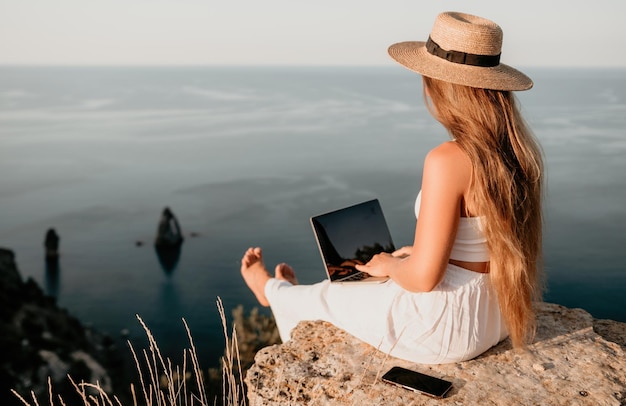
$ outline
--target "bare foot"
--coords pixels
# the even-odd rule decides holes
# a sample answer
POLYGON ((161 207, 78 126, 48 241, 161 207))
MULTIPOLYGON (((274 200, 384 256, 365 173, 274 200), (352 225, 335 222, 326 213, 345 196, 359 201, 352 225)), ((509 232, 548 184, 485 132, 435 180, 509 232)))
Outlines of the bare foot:
POLYGON ((271 278, 262 260, 262 249, 257 247, 255 248, 249 248, 245 253, 241 261, 241 272, 245 282, 255 295, 260 304, 267 307, 269 303, 264 293, 265 286, 268 280, 271 278))
POLYGON ((280 263, 275 268, 275 278, 287 281, 296 286, 298 283, 295 272, 291 266, 285 263, 280 263))

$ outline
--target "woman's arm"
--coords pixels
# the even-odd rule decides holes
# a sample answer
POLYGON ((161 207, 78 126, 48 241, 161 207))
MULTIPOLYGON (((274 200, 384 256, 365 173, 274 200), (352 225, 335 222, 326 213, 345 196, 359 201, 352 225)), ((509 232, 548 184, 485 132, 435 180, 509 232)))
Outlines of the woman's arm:
POLYGON ((471 173, 471 164, 466 154, 453 142, 447 142, 430 151, 426 157, 423 170, 421 203, 411 255, 404 257, 399 257, 388 254, 377 254, 368 264, 356 267, 375 276, 388 276, 401 286, 409 291, 422 292, 432 290, 443 278, 458 225, 462 199, 469 185, 471 173))

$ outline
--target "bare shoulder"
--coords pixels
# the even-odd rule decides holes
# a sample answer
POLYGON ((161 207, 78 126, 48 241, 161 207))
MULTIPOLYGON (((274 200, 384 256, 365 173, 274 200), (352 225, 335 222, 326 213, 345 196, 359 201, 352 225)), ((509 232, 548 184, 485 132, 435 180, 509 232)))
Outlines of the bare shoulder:
POLYGON ((456 142, 450 141, 442 144, 432 149, 426 156, 424 163, 424 177, 434 179, 438 182, 444 182, 448 185, 453 187, 459 191, 464 191, 469 184, 472 168, 470 160, 467 155, 456 142))
POLYGON ((426 157, 426 163, 432 163, 438 165, 457 162, 469 164, 469 158, 465 152, 461 149, 457 143, 453 141, 449 141, 441 144, 430 151, 426 157))
POLYGON ((456 142, 450 141, 442 144, 432 149, 426 156, 424 163, 425 168, 430 167, 439 171, 443 171, 450 170, 457 173, 459 170, 470 171, 471 165, 469 158, 467 155, 456 142))

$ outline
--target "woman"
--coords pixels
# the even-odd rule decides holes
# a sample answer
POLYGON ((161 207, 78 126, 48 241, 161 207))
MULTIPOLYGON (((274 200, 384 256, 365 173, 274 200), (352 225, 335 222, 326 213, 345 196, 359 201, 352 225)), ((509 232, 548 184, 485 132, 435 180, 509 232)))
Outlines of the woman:
POLYGON ((293 269, 285 264, 277 265, 273 279, 263 265, 261 248, 250 248, 243 256, 241 270, 243 277, 262 305, 271 306, 283 340, 288 339, 290 330, 301 320, 326 320, 374 346, 397 357, 420 363, 442 363, 463 361, 479 355, 509 335, 514 347, 522 347, 534 337, 535 319, 532 302, 540 296, 539 279, 542 229, 541 206, 542 162, 539 147, 522 120, 511 91, 531 89, 533 83, 526 75, 500 62, 502 32, 499 26, 489 20, 466 14, 450 12, 438 15, 427 42, 405 42, 392 45, 388 52, 397 62, 423 76, 424 96, 430 112, 448 131, 452 139, 431 150, 425 158, 421 190, 414 205, 417 220, 413 248, 405 247, 391 254, 380 254, 357 268, 375 276, 390 276, 389 282, 364 286, 338 285, 325 282, 308 286, 298 286, 293 269))

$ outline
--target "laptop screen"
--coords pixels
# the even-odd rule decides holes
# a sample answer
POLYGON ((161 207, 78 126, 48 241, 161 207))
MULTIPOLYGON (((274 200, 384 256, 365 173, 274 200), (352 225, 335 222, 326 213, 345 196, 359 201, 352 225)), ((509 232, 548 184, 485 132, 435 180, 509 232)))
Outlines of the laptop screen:
POLYGON ((367 263, 376 254, 382 252, 394 252, 395 248, 379 202, 375 199, 313 217, 311 221, 317 240, 319 248, 331 281, 344 278, 358 272, 354 265, 367 263))

